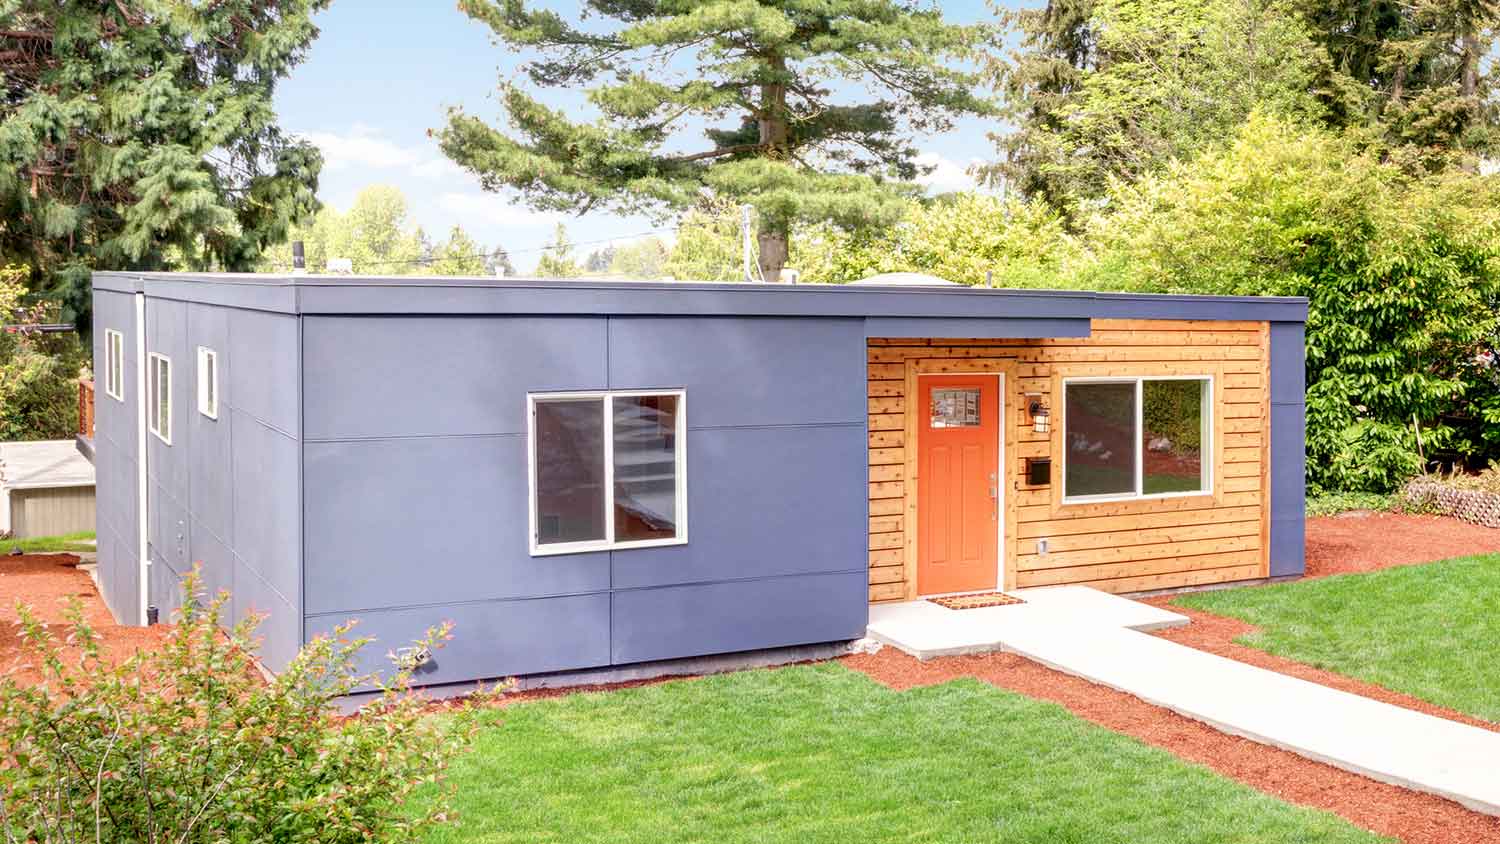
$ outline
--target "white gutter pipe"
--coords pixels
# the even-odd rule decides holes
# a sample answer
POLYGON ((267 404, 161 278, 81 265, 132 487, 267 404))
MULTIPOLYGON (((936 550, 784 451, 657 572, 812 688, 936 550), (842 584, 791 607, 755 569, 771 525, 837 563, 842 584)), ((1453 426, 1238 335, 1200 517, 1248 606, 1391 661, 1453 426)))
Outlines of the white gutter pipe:
POLYGON ((146 328, 146 310, 144 293, 135 293, 135 320, 136 324, 135 341, 137 365, 136 377, 137 391, 137 443, 138 544, 138 624, 145 627, 148 622, 149 583, 148 524, 147 409, 147 358, 145 334, 146 328))

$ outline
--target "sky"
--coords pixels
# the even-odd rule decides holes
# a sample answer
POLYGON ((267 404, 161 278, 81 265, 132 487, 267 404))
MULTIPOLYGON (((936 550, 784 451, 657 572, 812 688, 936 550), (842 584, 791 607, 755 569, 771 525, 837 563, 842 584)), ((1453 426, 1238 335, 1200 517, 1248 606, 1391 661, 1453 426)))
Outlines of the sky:
MULTIPOLYGON (((486 248, 505 247, 521 271, 530 270, 559 220, 583 252, 667 226, 648 219, 597 212, 582 217, 530 211, 520 200, 481 190, 477 178, 448 161, 428 133, 442 127, 448 107, 458 106, 498 127, 502 125, 494 93, 498 80, 512 76, 521 59, 492 44, 488 29, 459 12, 451 0, 337 0, 315 19, 321 30, 307 57, 277 89, 276 104, 283 129, 317 144, 326 158, 318 193, 323 203, 346 210, 361 188, 374 184, 396 185, 407 196, 411 220, 436 241, 458 223, 486 248)), ((972 163, 993 158, 994 148, 986 133, 996 128, 993 121, 965 120, 954 131, 915 139, 924 163, 937 166, 927 180, 932 191, 947 191, 973 186, 964 170, 972 163)), ((982 0, 941 3, 947 18, 958 23, 994 19, 982 0)), ((580 101, 577 94, 532 91, 549 106, 571 106, 580 101)), ((540 4, 575 16, 580 4, 566 0, 546 0, 540 4)))

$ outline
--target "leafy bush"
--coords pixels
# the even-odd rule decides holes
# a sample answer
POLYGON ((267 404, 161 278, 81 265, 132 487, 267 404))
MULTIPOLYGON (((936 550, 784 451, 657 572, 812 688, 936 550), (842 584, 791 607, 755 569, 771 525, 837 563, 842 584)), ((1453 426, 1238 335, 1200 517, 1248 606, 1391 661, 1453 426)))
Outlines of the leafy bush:
POLYGON ((84 359, 78 336, 72 332, 45 334, 28 327, 60 319, 60 307, 55 303, 24 306, 22 299, 25 289, 22 284, 27 275, 25 267, 0 266, 0 323, 19 327, 0 331, 0 441, 59 439, 72 437, 77 427, 77 381, 84 359))
MULTIPOLYGON (((69 609, 69 642, 83 654, 79 659, 66 658, 53 634, 25 607, 20 614, 20 639, 44 682, 27 685, 12 675, 0 680, 0 818, 6 841, 38 842, 401 842, 418 840, 427 828, 453 818, 441 772, 472 735, 472 706, 449 718, 431 718, 409 686, 413 668, 404 666, 385 679, 357 674, 353 658, 368 640, 347 638, 348 627, 310 642, 278 678, 262 680, 249 654, 257 618, 250 618, 225 633, 220 624, 228 593, 198 606, 196 572, 185 580, 183 610, 162 645, 114 663, 101 656, 99 635, 88 625, 76 600, 69 609), (330 708, 330 700, 366 685, 378 688, 378 698, 354 717, 341 717, 330 708), (420 788, 420 809, 407 801, 420 788)), ((450 633, 445 627, 431 631, 418 648, 438 647, 450 633)))
POLYGON ((1308 497, 1305 506, 1306 515, 1312 517, 1337 515, 1346 512, 1359 510, 1388 511, 1396 509, 1399 503, 1397 496, 1390 494, 1354 492, 1344 492, 1308 497))
POLYGON ((1500 454, 1500 373, 1495 364, 1500 315, 1500 179, 1456 173, 1417 178, 1361 149, 1355 140, 1255 116, 1229 148, 1171 167, 1166 174, 1115 189, 1108 213, 1092 223, 1089 237, 1099 259, 1081 275, 1089 286, 1120 285, 1142 291, 1258 295, 1301 295, 1311 299, 1307 333, 1307 468, 1311 490, 1390 491, 1432 462, 1470 460, 1500 454))

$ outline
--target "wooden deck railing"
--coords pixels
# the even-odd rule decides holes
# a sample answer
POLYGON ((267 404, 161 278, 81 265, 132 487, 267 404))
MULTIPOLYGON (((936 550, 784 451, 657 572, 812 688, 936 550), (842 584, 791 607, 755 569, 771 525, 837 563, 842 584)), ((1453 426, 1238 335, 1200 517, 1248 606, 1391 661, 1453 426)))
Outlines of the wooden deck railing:
POLYGON ((95 431, 95 389, 93 379, 80 379, 78 383, 78 431, 79 435, 93 440, 95 431))

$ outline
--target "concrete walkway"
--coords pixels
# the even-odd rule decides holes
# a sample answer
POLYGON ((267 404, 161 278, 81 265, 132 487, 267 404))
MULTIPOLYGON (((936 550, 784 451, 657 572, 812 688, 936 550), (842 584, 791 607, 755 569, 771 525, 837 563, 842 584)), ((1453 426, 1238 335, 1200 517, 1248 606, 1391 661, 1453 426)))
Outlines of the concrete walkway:
POLYGON ((870 636, 922 657, 999 650, 1017 653, 1047 666, 1118 690, 1235 734, 1388 783, 1445 797, 1477 811, 1500 816, 1500 734, 1398 707, 1203 652, 1131 629, 1166 621, 1132 608, 1180 616, 1102 593, 1086 599, 1078 595, 1044 595, 1061 589, 1091 591, 1078 586, 1016 591, 1028 604, 979 610, 948 610, 926 602, 871 607, 870 636), (989 622, 951 618, 981 612, 989 613, 989 622), (1063 612, 1069 607, 1092 606, 1095 612, 1063 612), (948 615, 932 615, 926 606, 948 615))

